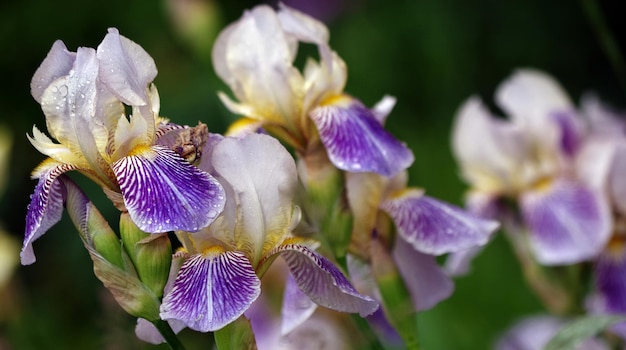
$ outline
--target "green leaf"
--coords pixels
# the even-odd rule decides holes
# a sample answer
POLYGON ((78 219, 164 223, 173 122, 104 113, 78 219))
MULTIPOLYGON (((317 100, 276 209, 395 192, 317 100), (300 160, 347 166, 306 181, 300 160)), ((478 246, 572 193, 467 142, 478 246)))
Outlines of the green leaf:
POLYGON ((595 315, 591 316, 586 316, 578 318, 564 325, 554 337, 550 341, 546 346, 544 350, 563 350, 574 349, 583 341, 596 335, 602 331, 615 324, 622 321, 626 321, 626 316, 604 315, 595 315))

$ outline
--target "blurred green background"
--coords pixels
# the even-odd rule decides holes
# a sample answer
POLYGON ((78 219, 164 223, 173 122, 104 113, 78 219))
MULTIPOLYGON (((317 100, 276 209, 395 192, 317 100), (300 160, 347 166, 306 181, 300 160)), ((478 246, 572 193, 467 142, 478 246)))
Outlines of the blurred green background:
MULTIPOLYGON (((371 106, 386 93, 398 97, 398 102, 387 123, 388 129, 412 148, 417 158, 410 171, 411 184, 425 188, 430 195, 461 205, 465 185, 461 183, 448 143, 454 112, 467 97, 478 93, 491 104, 494 87, 519 67, 535 67, 556 76, 576 102, 584 91, 594 90, 610 104, 622 108, 625 94, 584 13, 582 2, 567 0, 439 0, 297 0, 286 3, 320 17, 331 29, 331 45, 347 63, 349 74, 347 91, 371 106)), ((259 3, 255 1, 148 0, 70 1, 27 0, 1 2, 0 7, 0 66, 2 83, 0 124, 10 130, 14 140, 7 170, 8 181, 0 206, 0 226, 21 244, 27 205, 35 183, 29 173, 43 158, 25 139, 34 124, 45 131, 44 115, 30 95, 29 80, 55 40, 62 39, 72 52, 79 46, 97 47, 109 27, 118 27, 121 33, 140 44, 155 60, 160 73, 155 82, 161 94, 161 114, 179 123, 195 124, 202 119, 213 132, 221 132, 235 118, 220 105, 215 93, 226 88, 211 69, 210 48, 217 31, 240 16, 243 10, 259 3)), ((164 349, 140 343, 134 336, 134 319, 122 312, 94 276, 90 260, 67 216, 34 245, 38 260, 34 265, 17 267, 8 285, 0 291, 0 349, 164 349)), ((470 275, 457 279, 455 295, 421 316, 421 339, 425 349, 490 349, 497 335, 522 316, 541 312, 541 306, 525 285, 506 241, 499 235, 475 261, 470 275)), ((611 30, 622 47, 625 27, 621 23, 620 1, 599 1, 611 30)), ((75 175, 101 210, 114 219, 115 212, 97 187, 75 175)), ((190 349, 206 347, 208 336, 186 331, 181 336, 190 349)))

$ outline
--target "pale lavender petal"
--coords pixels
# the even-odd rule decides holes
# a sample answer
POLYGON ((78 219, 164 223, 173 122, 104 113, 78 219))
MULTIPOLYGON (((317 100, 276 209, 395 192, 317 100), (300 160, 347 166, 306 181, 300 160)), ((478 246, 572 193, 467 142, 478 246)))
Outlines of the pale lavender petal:
POLYGON ((41 103, 41 98, 45 89, 55 80, 68 74, 72 67, 76 56, 76 53, 69 51, 61 40, 56 40, 51 49, 35 73, 31 81, 31 94, 37 102, 41 103))
POLYGON ((34 263, 36 259, 34 253, 32 245, 34 241, 40 237, 61 219, 62 215, 66 192, 65 188, 59 180, 59 176, 66 172, 74 169, 71 165, 60 164, 50 168, 41 174, 37 185, 34 192, 31 196, 31 201, 28 206, 26 220, 25 232, 22 250, 20 255, 22 264, 26 265, 34 263))
POLYGON ((210 256, 196 255, 191 256, 182 266, 171 290, 163 299, 160 316, 165 320, 178 320, 183 322, 191 329, 202 332, 215 331, 220 329, 240 317, 260 295, 260 282, 248 260, 242 253, 229 251, 210 256))
POLYGON ((100 62, 100 78, 116 97, 128 105, 139 106, 148 104, 147 87, 150 82, 156 77, 157 73, 155 62, 145 50, 139 45, 119 34, 118 30, 114 28, 109 28, 108 33, 100 44, 97 49, 97 56, 100 62))
POLYGON ((374 172, 390 177, 409 167, 414 160, 413 154, 407 146, 393 137, 390 133, 386 131, 371 110, 370 110, 357 100, 345 97, 336 103, 318 107, 311 111, 310 116, 316 125, 322 142, 326 148, 331 161, 337 168, 351 172, 374 172))
POLYGON ((144 231, 152 233, 168 232, 172 230, 197 231, 209 225, 218 215, 224 207, 224 190, 217 180, 208 174, 199 170, 170 150, 161 146, 154 147, 123 158, 113 164, 112 168, 118 180, 125 204, 134 222, 144 231))
POLYGON ((275 249, 272 254, 279 253, 285 259, 296 282, 300 288, 311 300, 319 305, 341 312, 358 313, 362 316, 371 315, 379 306, 378 302, 367 296, 359 294, 337 267, 324 257, 304 246, 293 244, 285 244, 275 249))
POLYGON ((476 246, 470 248, 449 254, 446 259, 444 267, 445 271, 452 277, 457 277, 466 275, 470 272, 471 263, 476 256, 483 251, 483 246, 476 246))
POLYGON ((600 193, 591 190, 581 183, 566 179, 558 179, 546 187, 523 193, 520 199, 520 206, 523 218, 530 231, 530 244, 539 263, 547 265, 559 265, 575 263, 591 259, 598 255, 605 245, 610 237, 611 224, 610 212, 606 201, 600 193))
POLYGON ((380 308, 371 315, 366 317, 367 321, 369 322, 373 329, 377 334, 378 338, 393 349, 398 348, 398 349, 403 347, 404 343, 401 337, 395 329, 389 322, 386 317, 382 308, 380 308))
MULTIPOLYGON (((144 319, 140 318, 137 320, 137 324, 135 328, 135 333, 138 338, 143 341, 155 345, 165 343, 165 340, 161 334, 155 326, 150 322, 144 319)), ((178 334, 181 330, 185 328, 185 324, 177 320, 170 320, 168 322, 175 334, 178 334)))
POLYGON ((308 319, 313 313, 317 309, 317 305, 300 289, 292 274, 289 273, 285 285, 285 289, 283 295, 283 299, 281 312, 282 316, 281 333, 284 335, 289 333, 308 319))
POLYGON ((399 237, 397 238, 393 249, 392 254, 399 272, 402 276, 408 290, 411 296, 414 307, 418 311, 426 310, 431 308, 441 301, 446 299, 452 294, 454 287, 452 280, 437 263, 434 256, 428 255, 415 250, 405 241, 399 237))
POLYGON ((383 202, 380 207, 390 215, 394 222, 399 235, 417 250, 424 253, 438 255, 463 250, 474 246, 486 244, 490 236, 497 228, 499 224, 494 221, 479 218, 457 207, 424 195, 420 190, 410 189, 398 195, 383 202))
MULTIPOLYGON (((505 332, 497 341, 495 345, 495 350, 542 350, 557 333, 564 324, 564 320, 550 315, 533 315, 525 318, 519 321, 512 327, 505 332)), ((610 348, 602 341, 595 338, 590 338, 578 345, 572 350, 607 350, 610 348)))

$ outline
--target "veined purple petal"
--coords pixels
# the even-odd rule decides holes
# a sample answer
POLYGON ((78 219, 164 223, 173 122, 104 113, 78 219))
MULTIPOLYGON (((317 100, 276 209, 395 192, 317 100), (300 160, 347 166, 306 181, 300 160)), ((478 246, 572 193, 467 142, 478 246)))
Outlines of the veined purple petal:
POLYGON ((165 320, 179 320, 185 323, 189 328, 202 332, 215 331, 220 329, 240 317, 260 295, 260 282, 248 260, 243 253, 229 251, 209 256, 193 255, 182 266, 174 283, 172 290, 163 299, 160 316, 165 320))
POLYGON ((331 104, 318 107, 311 111, 310 116, 316 125, 322 142, 326 148, 331 161, 337 168, 351 172, 374 172, 390 177, 407 168, 412 164, 414 157, 410 149, 403 143, 396 139, 384 129, 373 113, 358 100, 342 97, 338 103, 331 104))
POLYGON ((289 333, 308 319, 313 313, 317 309, 317 305, 300 289, 292 274, 290 272, 285 283, 285 288, 283 296, 283 301, 281 311, 282 316, 281 333, 284 335, 289 333))
POLYGON ((626 279, 623 277, 626 276, 626 242, 617 239, 610 243, 608 249, 600 257, 596 262, 594 279, 598 295, 601 296, 602 304, 602 311, 605 313, 618 314, 622 314, 626 313, 626 279))
POLYGON ((474 246, 486 244, 490 236, 497 228, 499 224, 494 221, 479 218, 459 208, 427 196, 417 189, 409 189, 396 196, 385 201, 381 204, 381 208, 390 215, 394 222, 399 235, 417 250, 423 253, 437 255, 463 250, 474 246))
POLYGON ((446 299, 452 294, 454 287, 452 280, 437 263, 434 256, 425 254, 415 250, 405 241, 400 236, 396 240, 392 254, 399 272, 403 278, 411 296, 414 307, 418 311, 426 310, 431 308, 441 301, 446 299))
POLYGON ((217 180, 208 174, 199 170, 181 158, 174 152, 162 146, 154 146, 120 159, 111 166, 118 180, 125 204, 134 222, 144 231, 154 233, 166 232, 172 230, 197 231, 209 225, 218 215, 224 207, 224 190, 217 180))
POLYGON ((309 298, 317 304, 337 311, 353 313, 357 312, 362 316, 371 315, 379 306, 378 302, 367 296, 359 294, 337 267, 324 257, 304 246, 295 244, 284 244, 273 250, 272 254, 279 253, 285 259, 298 286, 309 298))
POLYGON ((581 183, 566 179, 557 179, 546 188, 542 188, 524 193, 519 200, 523 218, 530 231, 530 240, 531 246, 539 263, 549 265, 571 264, 593 258, 599 254, 607 242, 610 236, 610 213, 606 201, 599 192, 594 192, 581 183))
POLYGON ((64 164, 59 164, 50 168, 41 174, 37 185, 34 192, 31 196, 31 201, 28 206, 26 220, 25 232, 22 250, 20 255, 22 265, 33 264, 36 260, 32 246, 33 242, 41 236, 61 219, 63 211, 63 205, 65 200, 66 192, 65 188, 58 178, 60 175, 75 168, 70 165, 64 164))

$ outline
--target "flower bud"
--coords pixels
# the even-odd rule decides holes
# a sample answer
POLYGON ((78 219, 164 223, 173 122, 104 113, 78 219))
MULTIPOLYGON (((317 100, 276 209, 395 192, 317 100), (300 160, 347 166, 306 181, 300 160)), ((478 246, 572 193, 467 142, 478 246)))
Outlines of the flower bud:
POLYGON ((166 234, 149 234, 140 230, 133 222, 128 213, 123 213, 120 219, 120 230, 123 243, 126 250, 134 266, 138 276, 142 283, 158 297, 162 297, 164 288, 168 278, 172 257, 172 250, 170 241, 166 234))

